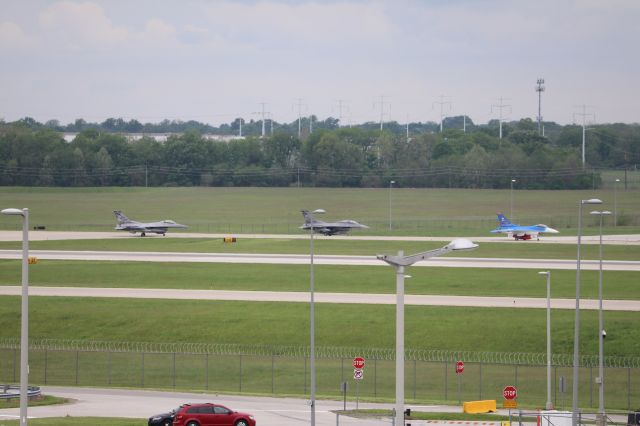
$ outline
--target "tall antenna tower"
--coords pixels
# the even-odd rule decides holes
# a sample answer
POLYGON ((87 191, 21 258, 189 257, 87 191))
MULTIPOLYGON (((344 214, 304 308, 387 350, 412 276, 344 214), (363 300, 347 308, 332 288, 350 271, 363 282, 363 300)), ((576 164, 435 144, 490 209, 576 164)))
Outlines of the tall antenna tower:
POLYGON ((491 107, 491 112, 493 112, 494 108, 494 107, 499 110, 499 139, 502 139, 503 135, 502 129, 503 117, 503 109, 509 108, 509 112, 513 111, 511 109, 511 105, 504 104, 504 100, 508 100, 501 97, 499 99, 499 104, 493 104, 491 107))
POLYGON ((298 108, 298 139, 302 138, 301 137, 301 120, 302 116, 301 114, 303 105, 306 109, 306 104, 303 103, 303 99, 301 98, 296 98, 295 101, 298 101, 292 106, 297 106, 298 108))
POLYGON ((595 122, 595 113, 587 113, 587 108, 592 108, 591 106, 583 104, 579 106, 574 106, 574 108, 582 108, 582 113, 573 113, 574 119, 574 124, 576 116, 582 116, 582 165, 584 169, 586 162, 585 154, 586 144, 586 130, 588 130, 587 126, 587 118, 591 118, 595 122))
POLYGON ((441 95, 438 97, 440 101, 434 101, 432 105, 432 109, 436 105, 440 105, 440 133, 444 132, 443 131, 444 109, 444 105, 449 105, 449 110, 453 109, 452 108, 452 104, 451 101, 445 101, 445 98, 450 98, 447 96, 441 95))
POLYGON ((385 98, 388 98, 388 96, 382 95, 379 96, 379 100, 378 102, 374 102, 374 109, 376 105, 376 103, 379 104, 380 108, 380 131, 382 131, 383 130, 383 126, 385 113, 385 105, 388 105, 390 111, 391 105, 385 102, 385 98))
POLYGON ((537 118, 538 124, 538 131, 539 135, 543 135, 542 125, 541 102, 541 98, 542 92, 546 91, 543 85, 545 82, 543 78, 539 78, 538 80, 537 78, 537 84, 535 89, 538 94, 538 114, 537 118))

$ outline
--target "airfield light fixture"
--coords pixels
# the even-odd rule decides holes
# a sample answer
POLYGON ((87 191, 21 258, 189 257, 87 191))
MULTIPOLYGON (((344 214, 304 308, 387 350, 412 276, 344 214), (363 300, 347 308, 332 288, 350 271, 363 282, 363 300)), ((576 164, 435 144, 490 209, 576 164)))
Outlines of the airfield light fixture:
POLYGON ((617 177, 614 182, 614 227, 617 227, 617 190, 618 184, 620 181, 619 177, 618 179, 617 177))
POLYGON ((381 260, 396 268, 396 386, 395 425, 404 425, 404 356, 405 352, 404 347, 404 281, 407 276, 405 274, 405 267, 410 266, 417 262, 449 253, 453 251, 473 250, 479 246, 468 239, 457 239, 452 241, 444 247, 408 256, 404 256, 404 252, 399 250, 397 255, 377 255, 377 259, 381 260))
POLYGON ((513 184, 517 182, 516 179, 511 179, 510 184, 510 214, 509 219, 512 221, 514 221, 513 212, 513 184))
MULTIPOLYGON (((315 415, 316 385, 315 356, 315 311, 314 288, 314 231, 313 220, 312 220, 309 227, 310 233, 310 403, 310 422, 311 426, 315 426, 315 415)), ((312 212, 312 214, 323 214, 327 212, 323 209, 317 209, 312 212)))
POLYGON ((599 217, 599 331, 598 335, 599 359, 598 388, 599 386, 599 402, 598 415, 602 422, 605 416, 604 397, 604 336, 607 334, 604 332, 603 313, 603 261, 602 228, 604 216, 612 215, 610 211, 591 211, 590 214, 599 217))
POLYGON ((582 211, 583 205, 588 204, 602 204, 602 200, 593 197, 592 199, 582 200, 579 203, 578 227, 577 244, 577 256, 576 279, 576 305, 575 312, 574 335, 573 379, 572 388, 572 426, 578 426, 578 403, 579 381, 579 367, 580 359, 579 342, 580 320, 580 289, 581 245, 582 211))
POLYGON ((20 354, 20 426, 27 426, 28 391, 28 315, 29 311, 28 304, 28 244, 29 240, 28 235, 28 227, 29 209, 25 208, 21 210, 13 208, 2 209, 1 213, 5 215, 16 215, 22 217, 22 285, 21 308, 21 331, 20 354))
POLYGON ((542 276, 546 276, 547 290, 547 322, 546 326, 547 338, 547 401, 545 406, 546 410, 552 410, 553 406, 551 398, 551 366, 552 362, 551 345, 551 279, 551 271, 542 271, 537 273, 542 276))
POLYGON ((392 230, 392 191, 391 191, 393 186, 396 182, 394 180, 390 180, 389 185, 389 230, 392 230))

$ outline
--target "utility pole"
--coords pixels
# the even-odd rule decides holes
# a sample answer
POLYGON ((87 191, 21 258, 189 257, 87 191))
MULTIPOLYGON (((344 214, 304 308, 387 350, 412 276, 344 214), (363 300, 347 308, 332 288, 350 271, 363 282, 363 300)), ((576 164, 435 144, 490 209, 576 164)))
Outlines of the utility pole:
POLYGON ((391 105, 387 103, 385 103, 385 98, 388 98, 388 96, 382 95, 379 96, 379 101, 374 103, 374 109, 376 104, 376 103, 379 104, 380 108, 380 131, 384 130, 383 129, 383 125, 385 112, 385 105, 388 105, 390 111, 391 105))
POLYGON ((586 113, 587 108, 591 108, 593 107, 584 104, 580 106, 574 106, 574 108, 582 108, 582 113, 573 113, 574 119, 575 124, 575 116, 582 116, 582 165, 584 169, 586 162, 585 154, 586 146, 586 130, 589 130, 586 126, 587 121, 587 117, 591 117, 595 122, 595 115, 592 113, 586 113))
POLYGON ((538 131, 539 135, 543 135, 542 123, 541 104, 541 95, 544 90, 545 92, 545 88, 543 85, 545 82, 543 78, 539 78, 537 81, 537 84, 535 89, 538 94, 538 115, 537 119, 538 123, 538 131))
POLYGON ((493 104, 491 107, 491 112, 493 112, 494 107, 499 110, 499 139, 502 139, 503 131, 502 133, 503 113, 503 109, 508 108, 510 113, 511 111, 512 113, 511 106, 511 105, 504 104, 504 100, 508 100, 501 97, 497 99, 499 99, 499 104, 493 104))
POLYGON ((448 96, 440 95, 439 97, 439 101, 434 101, 432 104, 432 109, 436 105, 440 105, 440 133, 444 132, 443 131, 444 109, 444 105, 449 105, 449 110, 451 110, 452 106, 452 105, 451 101, 445 101, 445 98, 449 98, 448 96))

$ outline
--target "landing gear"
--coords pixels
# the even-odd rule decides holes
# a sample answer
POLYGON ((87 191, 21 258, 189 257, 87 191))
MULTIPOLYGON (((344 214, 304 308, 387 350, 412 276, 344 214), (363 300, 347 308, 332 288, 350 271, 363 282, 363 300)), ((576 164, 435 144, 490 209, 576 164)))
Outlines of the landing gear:
POLYGON ((141 232, 141 237, 145 237, 146 236, 145 232, 141 232))

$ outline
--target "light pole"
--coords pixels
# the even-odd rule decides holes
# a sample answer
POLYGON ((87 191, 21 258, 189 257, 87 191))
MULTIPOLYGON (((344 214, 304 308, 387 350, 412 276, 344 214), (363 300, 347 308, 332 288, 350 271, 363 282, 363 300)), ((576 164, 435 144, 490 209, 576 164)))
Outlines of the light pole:
POLYGON ((389 183, 389 230, 392 230, 392 185, 396 183, 394 182, 396 181, 392 180, 389 183))
POLYGON ((547 357, 547 401, 545 406, 546 410, 553 410, 553 405, 551 401, 551 356, 551 302, 550 304, 551 296, 551 271, 545 271, 543 272, 538 272, 541 276, 546 276, 547 288, 547 357))
POLYGON ((594 198, 593 199, 581 200, 579 204, 578 230, 577 243, 577 257, 576 280, 576 304, 575 313, 574 336, 574 348, 573 371, 572 402, 572 426, 578 426, 578 421, 577 415, 578 407, 579 377, 579 340, 580 318, 580 277, 581 255, 580 256, 581 241, 582 207, 585 204, 602 204, 602 200, 594 198))
POLYGON ((377 255, 378 259, 384 261, 392 266, 396 267, 396 376, 396 385, 395 426, 400 426, 404 425, 404 356, 405 352, 404 347, 404 289, 405 267, 410 266, 419 261, 439 256, 455 251, 475 249, 478 245, 466 239, 455 239, 447 245, 441 248, 407 256, 404 256, 403 251, 399 251, 396 256, 390 255, 377 255))
POLYGON ((617 188, 618 184, 620 181, 620 179, 616 178, 614 184, 614 227, 617 227, 617 188))
POLYGON ((509 219, 513 222, 514 221, 513 212, 513 186, 516 181, 516 179, 511 179, 510 184, 510 215, 509 219))
POLYGON ((1 214, 22 216, 23 233, 22 244, 22 288, 21 311, 20 375, 20 426, 27 426, 28 389, 28 251, 28 223, 29 211, 27 207, 21 210, 13 208, 1 210, 1 214))
POLYGON ((326 212, 322 209, 317 209, 310 213, 310 224, 309 228, 310 232, 310 416, 311 426, 315 426, 315 397, 316 385, 315 362, 315 314, 314 291, 314 225, 313 214, 321 214, 326 212))
POLYGON ((603 260, 602 245, 602 233, 603 217, 606 216, 611 215, 611 211, 593 211, 589 214, 599 216, 599 330, 598 334, 599 348, 599 373, 597 382, 599 389, 599 407, 598 412, 600 423, 598 424, 604 424, 605 411, 604 402, 604 337, 605 335, 603 319, 603 293, 602 264, 603 260))

